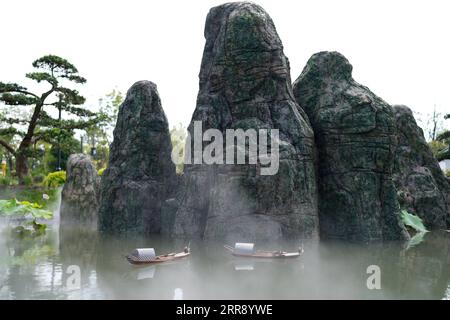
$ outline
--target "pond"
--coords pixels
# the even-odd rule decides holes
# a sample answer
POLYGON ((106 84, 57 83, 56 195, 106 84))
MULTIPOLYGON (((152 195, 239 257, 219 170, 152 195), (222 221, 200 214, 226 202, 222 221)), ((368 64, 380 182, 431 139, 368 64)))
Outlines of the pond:
MULTIPOLYGON (((166 240, 158 237, 144 238, 101 237, 95 232, 72 229, 58 230, 57 222, 49 226, 47 234, 33 240, 22 240, 12 239, 8 228, 4 223, 0 229, 0 299, 450 299, 450 232, 428 232, 423 241, 408 249, 406 244, 397 242, 366 245, 334 241, 304 242, 304 254, 298 259, 284 260, 264 260, 232 257, 221 242, 191 242, 191 256, 185 260, 162 265, 138 267, 128 264, 123 255, 138 247, 154 247, 159 254, 182 250, 186 243, 179 240, 166 240), (374 266, 379 269, 380 289, 369 289, 367 283, 373 273, 368 273, 374 266)), ((295 250, 300 246, 298 242, 258 243, 259 248, 295 250)))

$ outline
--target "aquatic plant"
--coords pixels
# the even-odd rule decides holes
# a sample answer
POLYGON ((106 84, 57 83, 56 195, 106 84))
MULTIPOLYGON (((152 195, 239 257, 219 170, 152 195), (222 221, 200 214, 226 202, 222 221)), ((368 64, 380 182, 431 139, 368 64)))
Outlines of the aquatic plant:
POLYGON ((411 228, 416 232, 411 238, 408 242, 407 246, 407 250, 419 244, 424 241, 425 235, 428 231, 424 225, 422 219, 419 217, 415 215, 410 213, 406 210, 401 210, 401 218, 406 227, 407 226, 411 228))
POLYGON ((408 241, 407 245, 406 250, 410 249, 415 246, 419 244, 424 241, 425 235, 428 233, 426 232, 418 232, 408 241))
POLYGON ((424 225, 422 219, 419 217, 413 214, 407 212, 407 210, 401 210, 401 218, 403 222, 405 225, 410 227, 413 229, 417 232, 421 233, 428 232, 428 231, 424 225))
POLYGON ((8 200, 0 200, 0 216, 12 216, 17 217, 21 220, 22 224, 14 228, 13 229, 13 234, 20 236, 37 236, 45 233, 47 226, 45 223, 38 222, 38 220, 48 220, 53 218, 53 214, 51 211, 41 208, 44 206, 27 201, 18 201, 16 198, 8 200))

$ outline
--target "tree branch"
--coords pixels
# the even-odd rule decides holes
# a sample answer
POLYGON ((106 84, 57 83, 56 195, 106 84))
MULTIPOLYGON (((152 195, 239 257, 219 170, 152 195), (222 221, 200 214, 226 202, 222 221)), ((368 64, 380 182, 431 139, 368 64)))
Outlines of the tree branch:
POLYGON ((47 97, 55 91, 56 87, 56 85, 52 85, 52 88, 48 91, 43 94, 42 95, 38 101, 33 112, 28 128, 24 137, 19 146, 19 150, 24 150, 28 148, 31 144, 35 129, 43 106, 47 97))
POLYGON ((33 93, 28 91, 27 88, 26 88, 14 83, 4 83, 0 82, 0 93, 20 93, 26 95, 30 95, 36 98, 40 98, 35 94, 33 93))
POLYGON ((39 96, 33 93, 27 91, 21 90, 15 90, 14 92, 20 93, 33 96, 34 97, 38 99, 39 99, 39 96))
POLYGON ((0 140, 0 145, 1 145, 8 151, 13 155, 15 156, 16 155, 16 151, 5 141, 1 139, 0 140))

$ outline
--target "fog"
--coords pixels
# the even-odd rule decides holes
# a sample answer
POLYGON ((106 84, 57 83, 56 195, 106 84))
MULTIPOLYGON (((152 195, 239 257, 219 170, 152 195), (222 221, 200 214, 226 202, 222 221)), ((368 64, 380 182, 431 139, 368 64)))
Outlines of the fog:
MULTIPOLYGON (((89 232, 74 228, 57 231, 55 227, 42 239, 31 244, 11 241, 4 223, 0 235, 0 299, 223 299, 397 299, 401 298, 440 299, 449 298, 449 243, 447 234, 436 232, 427 234, 424 242, 415 247, 406 250, 406 244, 397 242, 366 245, 329 241, 303 241, 305 253, 298 259, 278 260, 233 257, 224 247, 222 242, 191 242, 191 256, 184 260, 160 265, 137 267, 129 264, 123 256, 136 247, 154 247, 159 254, 180 250, 187 244, 183 241, 168 241, 158 237, 136 238, 101 237, 95 232, 89 232), (381 289, 369 289, 367 283, 371 273, 367 273, 368 267, 374 265, 379 267, 381 278, 381 289), (79 273, 79 282, 73 280, 79 273)), ((296 251, 300 243, 287 241, 274 243, 256 243, 258 249, 280 249, 296 251)))

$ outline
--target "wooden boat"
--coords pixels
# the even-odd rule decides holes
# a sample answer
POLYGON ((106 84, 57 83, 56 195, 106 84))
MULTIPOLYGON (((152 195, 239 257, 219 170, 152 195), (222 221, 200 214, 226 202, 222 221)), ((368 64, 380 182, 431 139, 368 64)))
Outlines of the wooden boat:
POLYGON ((296 252, 274 251, 269 251, 257 250, 253 252, 249 252, 247 253, 240 251, 236 250, 233 247, 226 245, 223 246, 232 253, 232 255, 240 257, 264 258, 277 259, 297 258, 304 252, 302 247, 296 252))
POLYGON ((188 257, 190 255, 190 251, 189 247, 184 247, 186 248, 182 251, 184 252, 175 253, 171 253, 163 255, 160 255, 149 258, 136 256, 137 255, 132 254, 125 256, 127 260, 130 264, 138 265, 149 264, 156 264, 161 263, 178 260, 181 259, 188 257))

